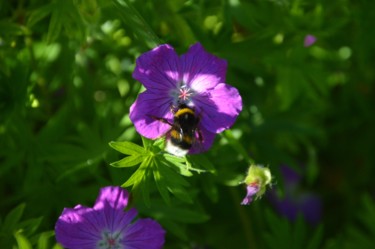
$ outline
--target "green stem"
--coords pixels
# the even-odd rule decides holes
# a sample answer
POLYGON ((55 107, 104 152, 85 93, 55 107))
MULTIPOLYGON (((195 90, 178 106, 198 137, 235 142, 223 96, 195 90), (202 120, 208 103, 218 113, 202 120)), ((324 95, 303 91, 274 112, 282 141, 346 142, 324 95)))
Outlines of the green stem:
POLYGON ((248 154, 248 153, 241 143, 234 137, 232 131, 230 130, 226 130, 223 134, 224 136, 237 152, 244 157, 248 164, 253 165, 251 164, 255 164, 255 160, 251 158, 248 154))
POLYGON ((248 248, 251 249, 256 249, 257 247, 255 238, 250 218, 245 210, 245 207, 238 204, 242 201, 241 200, 237 188, 230 188, 230 192, 239 216, 246 239, 248 244, 248 248))

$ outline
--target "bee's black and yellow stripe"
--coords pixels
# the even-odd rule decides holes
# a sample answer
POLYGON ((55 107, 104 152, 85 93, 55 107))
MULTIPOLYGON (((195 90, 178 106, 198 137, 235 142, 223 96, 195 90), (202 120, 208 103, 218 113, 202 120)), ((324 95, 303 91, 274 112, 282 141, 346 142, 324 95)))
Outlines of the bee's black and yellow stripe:
POLYGON ((186 114, 190 116, 191 114, 194 118, 195 117, 195 113, 192 109, 188 107, 183 107, 185 108, 178 109, 176 113, 174 115, 175 118, 177 118, 181 116, 186 115, 186 114))
POLYGON ((196 131, 199 119, 195 116, 195 111, 189 107, 185 105, 181 105, 179 109, 175 112, 174 117, 174 122, 171 130, 169 134, 172 144, 182 149, 187 150, 191 148, 195 138, 195 131, 196 131))

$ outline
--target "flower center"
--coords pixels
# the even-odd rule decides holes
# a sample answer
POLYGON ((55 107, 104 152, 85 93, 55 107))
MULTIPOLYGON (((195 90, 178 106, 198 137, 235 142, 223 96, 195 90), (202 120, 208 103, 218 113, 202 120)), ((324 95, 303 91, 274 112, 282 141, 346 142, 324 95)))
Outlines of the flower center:
POLYGON ((103 231, 102 234, 102 240, 99 241, 97 245, 97 249, 123 249, 123 247, 120 242, 120 241, 122 237, 120 232, 114 232, 112 233, 108 231, 103 231))
POLYGON ((194 95, 194 91, 185 84, 184 83, 180 83, 178 88, 171 91, 170 94, 170 95, 173 99, 173 104, 176 106, 183 104, 189 105, 191 103, 191 99, 194 95))
POLYGON ((180 90, 180 96, 179 94, 178 98, 183 100, 184 101, 188 100, 188 98, 193 94, 190 91, 190 89, 186 87, 181 87, 180 90))

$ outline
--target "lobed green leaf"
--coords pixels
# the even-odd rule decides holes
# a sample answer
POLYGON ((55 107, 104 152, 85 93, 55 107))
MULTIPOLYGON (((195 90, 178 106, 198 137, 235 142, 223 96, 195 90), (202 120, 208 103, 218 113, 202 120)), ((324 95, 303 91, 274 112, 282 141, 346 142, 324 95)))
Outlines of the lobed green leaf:
POLYGON ((124 158, 118 161, 114 162, 110 164, 111 166, 120 168, 125 167, 132 167, 137 165, 144 161, 146 157, 138 154, 139 155, 132 155, 124 158))
POLYGON ((128 155, 145 155, 147 151, 142 147, 138 145, 127 141, 117 142, 112 141, 109 144, 112 148, 118 151, 123 154, 128 155))

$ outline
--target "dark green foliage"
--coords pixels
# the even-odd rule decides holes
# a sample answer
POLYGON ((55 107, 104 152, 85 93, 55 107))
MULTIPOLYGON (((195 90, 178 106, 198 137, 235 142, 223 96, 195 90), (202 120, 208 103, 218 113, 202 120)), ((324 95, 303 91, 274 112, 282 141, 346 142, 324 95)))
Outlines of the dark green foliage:
POLYGON ((100 186, 121 185, 131 192, 130 205, 136 207, 142 216, 157 219, 167 231, 166 249, 202 248, 286 248, 328 249, 345 248, 372 248, 375 243, 374 185, 375 169, 375 97, 374 93, 375 37, 374 33, 375 1, 229 0, 216 1, 190 0, 166 0, 144 1, 116 0, 32 0, 8 1, 0 3, 0 248, 61 248, 54 240, 54 224, 64 207, 73 207, 77 204, 92 206, 100 186), (232 129, 217 136, 213 146, 207 153, 179 158, 163 152, 163 139, 152 141, 140 138, 129 119, 129 108, 143 88, 131 76, 137 56, 162 43, 170 43, 181 54, 195 41, 200 41, 206 50, 228 61, 227 82, 240 90, 244 108, 232 129), (324 213, 317 225, 310 225, 301 214, 292 222, 273 207, 266 196, 248 206, 239 206, 246 190, 241 184, 251 163, 265 164, 273 174, 273 190, 284 196, 287 183, 280 172, 280 165, 287 165, 304 175, 295 194, 313 192, 322 199, 324 213), (317 42, 309 47, 302 46, 306 34, 317 36, 317 42))

